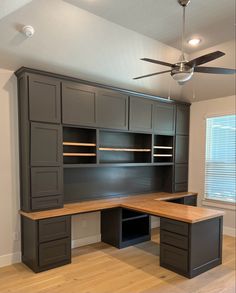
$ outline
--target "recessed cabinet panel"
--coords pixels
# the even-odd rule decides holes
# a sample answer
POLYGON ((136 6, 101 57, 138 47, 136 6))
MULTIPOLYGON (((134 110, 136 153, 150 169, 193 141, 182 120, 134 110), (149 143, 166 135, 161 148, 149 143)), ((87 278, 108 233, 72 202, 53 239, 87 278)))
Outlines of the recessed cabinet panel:
POLYGON ((175 131, 175 106, 171 104, 168 104, 156 102, 154 104, 154 110, 153 121, 154 131, 155 133, 162 134, 173 135, 175 131))
POLYGON ((176 164, 175 167, 175 183, 186 183, 188 180, 188 165, 186 164, 176 164))
POLYGON ((176 138, 175 159, 175 162, 178 163, 188 163, 188 149, 189 137, 187 136, 183 136, 177 135, 176 138))
POLYGON ((35 121, 39 121, 56 123, 60 123, 61 119, 61 114, 60 91, 60 81, 54 78, 47 77, 38 75, 30 74, 29 77, 29 112, 30 120, 35 121))
POLYGON ((130 112, 129 129, 132 131, 137 131, 152 132, 152 126, 153 106, 153 102, 149 100, 141 98, 134 97, 130 97, 130 112))
POLYGON ((188 135, 189 133, 189 124, 190 110, 189 106, 181 105, 177 105, 176 116, 177 114, 176 121, 176 134, 184 135, 188 135))
POLYGON ((62 131, 61 126, 57 125, 47 124, 35 123, 31 123, 31 166, 59 166, 62 162, 62 131))
POLYGON ((46 210, 50 209, 54 209, 63 207, 63 195, 51 195, 53 196, 39 197, 33 197, 31 200, 32 206, 32 210, 35 211, 46 210))
POLYGON ((35 168, 31 168, 31 191, 32 197, 36 197, 54 195, 63 193, 63 169, 60 167, 39 167, 41 168, 33 167, 35 168))
POLYGON ((86 125, 90 126, 96 124, 96 116, 95 112, 96 96, 97 95, 95 87, 73 83, 62 83, 62 120, 64 124, 81 125, 86 125))
POLYGON ((123 129, 128 129, 128 96, 118 93, 114 91, 104 90, 100 90, 99 88, 97 99, 96 115, 97 119, 97 125, 104 128, 123 129))

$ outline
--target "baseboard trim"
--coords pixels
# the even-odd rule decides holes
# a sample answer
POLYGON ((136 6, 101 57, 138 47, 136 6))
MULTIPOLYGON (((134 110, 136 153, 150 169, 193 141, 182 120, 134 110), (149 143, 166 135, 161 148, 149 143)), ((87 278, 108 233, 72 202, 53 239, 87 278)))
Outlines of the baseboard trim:
POLYGON ((236 229, 224 226, 223 229, 223 234, 229 236, 236 237, 236 229))
POLYGON ((14 253, 0 256, 0 267, 2 267, 10 265, 21 262, 21 252, 16 252, 14 253))
POLYGON ((74 247, 75 248, 91 244, 99 242, 101 242, 101 234, 96 234, 98 235, 95 235, 79 239, 72 240, 71 246, 73 250, 74 247))

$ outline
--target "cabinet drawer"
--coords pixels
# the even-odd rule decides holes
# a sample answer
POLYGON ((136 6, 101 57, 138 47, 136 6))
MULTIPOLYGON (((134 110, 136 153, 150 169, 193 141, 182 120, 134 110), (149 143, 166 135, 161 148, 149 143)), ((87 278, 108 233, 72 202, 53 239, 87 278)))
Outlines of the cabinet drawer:
POLYGON ((44 242, 52 240, 60 239, 61 238, 70 237, 70 229, 71 223, 69 215, 64 217, 59 217, 41 220, 39 222, 39 242, 44 242))
POLYGON ((32 210, 35 211, 39 210, 43 210, 59 208, 63 207, 63 195, 51 195, 53 196, 40 197, 36 197, 31 199, 32 210))
POLYGON ((161 229, 164 230, 179 234, 188 236, 188 225, 187 223, 173 220, 164 218, 161 218, 160 225, 161 229))
POLYGON ((170 232, 163 230, 161 230, 160 235, 160 239, 161 243, 163 243, 167 244, 172 245, 179 248, 186 249, 187 251, 188 247, 188 238, 184 236, 170 232))
POLYGON ((184 273, 187 273, 188 271, 188 251, 184 250, 171 246, 164 244, 162 244, 160 248, 160 265, 164 267, 169 267, 175 270, 180 271, 184 273))
POLYGON ((70 238, 66 238, 64 239, 58 240, 45 243, 39 245, 39 266, 42 267, 47 266, 51 266, 55 264, 67 261, 69 262, 71 257, 71 243, 70 238))

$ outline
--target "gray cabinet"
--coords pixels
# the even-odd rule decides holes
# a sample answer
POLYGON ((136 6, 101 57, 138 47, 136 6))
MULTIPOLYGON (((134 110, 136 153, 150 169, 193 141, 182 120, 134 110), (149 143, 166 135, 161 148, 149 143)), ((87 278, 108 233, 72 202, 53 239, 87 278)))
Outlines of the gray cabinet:
POLYGON ((189 137, 187 136, 178 135, 176 136, 175 151, 175 163, 188 163, 188 151, 189 137))
POLYGON ((175 167, 175 183, 183 183, 188 182, 188 165, 186 164, 176 164, 175 167))
POLYGON ((155 102, 154 105, 153 124, 154 132, 158 134, 174 135, 175 131, 175 106, 171 104, 161 103, 159 102, 155 102))
POLYGON ((31 166, 57 166, 61 165, 62 161, 62 130, 60 125, 47 124, 41 123, 36 123, 32 122, 31 125, 31 166))
POLYGON ((97 126, 105 128, 119 129, 124 130, 128 129, 128 96, 109 90, 105 90, 99 89, 97 98, 96 103, 96 108, 97 126))
POLYGON ((132 132, 133 131, 152 132, 153 126, 152 128, 153 110, 153 101, 147 99, 135 97, 130 97, 130 111, 129 124, 129 128, 132 132))
POLYGON ((86 126, 95 126, 96 122, 96 115, 95 111, 96 105, 96 99, 97 91, 96 87, 84 85, 76 83, 68 82, 64 82, 62 85, 62 122, 65 124, 79 125, 86 126))
POLYGON ((61 119, 61 113, 60 90, 60 81, 57 79, 38 75, 30 74, 28 79, 29 87, 29 117, 31 121, 39 121, 55 123, 60 123, 61 119))
POLYGON ((35 167, 31 168, 31 193, 32 197, 40 197, 52 195, 62 194, 63 192, 63 171, 62 167, 35 167))
POLYGON ((176 114, 176 134, 181 135, 188 135, 189 133, 189 126, 190 110, 189 106, 185 105, 177 105, 176 114))
POLYGON ((31 210, 34 211, 46 210, 51 209, 62 208, 63 206, 63 195, 51 195, 53 196, 36 197, 32 197, 31 200, 31 210))

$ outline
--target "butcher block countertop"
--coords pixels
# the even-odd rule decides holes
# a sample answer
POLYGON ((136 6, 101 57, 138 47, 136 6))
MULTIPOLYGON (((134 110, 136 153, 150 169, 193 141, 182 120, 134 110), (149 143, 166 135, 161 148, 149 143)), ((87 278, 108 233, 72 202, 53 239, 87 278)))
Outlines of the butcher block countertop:
POLYGON ((163 217, 189 223, 194 223, 217 217, 222 216, 224 212, 206 208, 189 206, 165 201, 168 200, 190 196, 197 195, 197 193, 192 192, 170 193, 159 192, 157 193, 152 193, 126 196, 103 199, 67 204, 65 204, 63 208, 44 211, 34 212, 27 213, 27 212, 20 211, 21 215, 34 220, 38 220, 55 217, 69 215, 98 211, 106 209, 120 207, 142 212, 155 216, 163 217))

